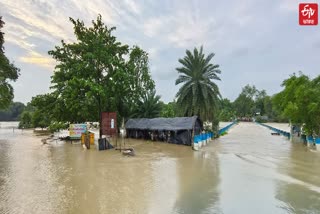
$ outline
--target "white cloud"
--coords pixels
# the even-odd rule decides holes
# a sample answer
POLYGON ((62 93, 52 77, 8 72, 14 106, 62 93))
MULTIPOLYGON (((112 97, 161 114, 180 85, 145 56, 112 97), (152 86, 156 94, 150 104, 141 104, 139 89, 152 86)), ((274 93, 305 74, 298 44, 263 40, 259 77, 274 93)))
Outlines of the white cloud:
POLYGON ((43 55, 34 51, 32 51, 28 53, 28 55, 20 57, 19 60, 20 61, 26 63, 35 65, 44 67, 51 71, 53 70, 55 65, 56 65, 56 62, 51 58, 49 56, 43 55))
POLYGON ((35 46, 35 44, 31 43, 30 43, 22 38, 19 37, 13 34, 8 34, 8 35, 5 40, 5 41, 13 44, 18 46, 19 47, 28 51, 31 51, 35 46))
POLYGON ((209 41, 210 31, 215 27, 213 19, 206 22, 202 22, 199 20, 194 21, 189 19, 183 19, 183 17, 181 16, 177 16, 180 18, 177 18, 176 23, 175 30, 171 33, 169 34, 168 38, 170 42, 171 42, 178 47, 187 48, 191 46, 189 45, 197 46, 201 45, 209 41))
POLYGON ((299 5, 300 3, 304 3, 303 1, 295 0, 281 0, 283 1, 279 2, 279 9, 287 12, 293 12, 297 13, 298 16, 299 5))
MULTIPOLYGON (((0 4, 1 12, 6 25, 3 29, 5 33, 5 40, 12 50, 6 50, 10 59, 16 59, 24 64, 22 71, 29 69, 29 73, 33 72, 32 66, 40 66, 48 70, 53 69, 54 63, 46 53, 47 49, 60 44, 61 38, 68 42, 74 41, 73 27, 69 20, 69 16, 84 21, 86 25, 91 25, 91 21, 100 13, 107 26, 117 26, 116 37, 123 43, 132 45, 136 44, 148 51, 150 58, 150 66, 159 91, 165 101, 170 101, 174 95, 171 91, 176 91, 174 81, 178 59, 184 56, 184 51, 203 44, 205 52, 216 52, 215 63, 220 64, 223 75, 223 84, 222 89, 226 91, 225 97, 236 97, 231 90, 224 89, 226 85, 246 82, 248 78, 241 75, 244 70, 253 73, 273 71, 288 70, 292 71, 293 67, 308 69, 315 73, 317 68, 316 58, 320 53, 320 48, 315 48, 312 44, 317 44, 319 36, 318 28, 298 28, 297 19, 288 21, 288 17, 296 17, 298 10, 299 0, 268 1, 264 2, 252 0, 221 2, 186 0, 167 1, 125 0, 118 1, 108 0, 94 0, 90 1, 68 0, 63 1, 57 0, 46 1, 42 0, 24 1, 2 0, 0 4), (288 60, 281 60, 284 56, 288 60), (233 74, 238 71, 238 75, 233 74)), ((259 83, 262 77, 258 75, 252 75, 251 81, 259 83)))
POLYGON ((164 17, 160 17, 156 18, 151 18, 146 21, 143 25, 143 29, 142 29, 145 34, 146 35, 150 37, 158 36, 160 35, 161 37, 161 31, 164 31, 166 26, 168 22, 168 19, 164 17))
POLYGON ((148 52, 149 56, 149 58, 155 58, 158 54, 158 49, 156 48, 149 48, 147 52, 148 52))
POLYGON ((141 12, 141 8, 140 7, 135 1, 131 0, 126 0, 124 1, 126 5, 131 9, 129 10, 135 13, 135 14, 139 14, 141 12))

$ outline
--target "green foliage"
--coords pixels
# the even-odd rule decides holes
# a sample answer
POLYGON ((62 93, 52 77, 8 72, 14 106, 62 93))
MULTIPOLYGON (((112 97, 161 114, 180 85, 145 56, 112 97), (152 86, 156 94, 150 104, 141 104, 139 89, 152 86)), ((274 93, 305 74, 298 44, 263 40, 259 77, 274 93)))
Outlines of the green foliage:
POLYGON ((220 137, 218 136, 219 130, 219 113, 220 112, 216 111, 213 113, 213 117, 211 121, 212 121, 212 132, 216 134, 216 137, 220 137))
POLYGON ((261 100, 263 104, 263 110, 261 111, 261 115, 265 115, 269 117, 269 118, 273 118, 278 114, 273 110, 272 103, 272 98, 270 96, 266 96, 262 99, 261 100))
POLYGON ((66 129, 70 126, 68 125, 70 124, 61 122, 54 121, 52 122, 51 122, 48 128, 49 131, 53 133, 54 132, 61 130, 66 129))
POLYGON ((227 111, 229 110, 222 109, 221 111, 220 109, 219 120, 222 121, 226 121, 224 122, 231 121, 232 121, 234 116, 234 113, 231 111, 227 111))
POLYGON ((32 118, 32 126, 35 128, 47 128, 50 124, 50 120, 45 113, 44 113, 39 110, 37 110, 33 113, 32 118))
POLYGON ((87 28, 82 21, 69 18, 74 26, 74 33, 76 37, 76 42, 70 43, 62 42, 61 46, 56 46, 56 48, 48 53, 56 60, 58 64, 52 77, 52 85, 53 93, 50 94, 53 99, 50 115, 55 121, 77 122, 92 121, 100 121, 101 112, 106 111, 117 111, 119 117, 128 117, 136 107, 141 96, 154 89, 154 83, 150 76, 148 64, 148 54, 140 48, 136 46, 131 49, 126 45, 121 44, 113 34, 115 27, 108 28, 102 21, 100 14, 95 21, 91 21, 93 26, 87 28))
POLYGON ((212 124, 208 123, 204 123, 203 126, 204 131, 207 132, 213 132, 212 128, 212 124))
POLYGON ((65 109, 63 114, 58 113, 60 121, 81 122, 88 120, 91 121, 97 121, 101 112, 115 107, 114 105, 114 99, 107 99, 109 94, 113 94, 117 86, 113 79, 120 80, 123 78, 121 74, 125 72, 125 63, 123 56, 128 53, 128 46, 120 44, 112 34, 115 28, 109 28, 105 26, 100 15, 99 15, 96 21, 92 21, 93 27, 86 27, 82 21, 70 19, 74 26, 74 31, 77 41, 73 43, 68 44, 62 41, 62 47, 56 46, 55 49, 49 52, 58 63, 52 78, 52 85, 53 93, 57 100, 56 104, 61 109, 65 109))
POLYGON ((180 75, 176 81, 175 85, 183 84, 176 95, 177 99, 177 106, 180 110, 180 114, 184 116, 188 116, 197 115, 204 120, 212 120, 214 112, 218 109, 218 102, 221 97, 218 87, 212 80, 221 80, 218 76, 221 72, 218 65, 210 63, 215 54, 211 53, 206 57, 203 51, 203 47, 200 47, 200 50, 194 47, 193 53, 186 49, 186 56, 178 61, 183 65, 177 68, 176 69, 180 75))
POLYGON ((19 124, 19 128, 32 128, 32 113, 27 111, 25 111, 21 114, 21 118, 19 124))
POLYGON ((127 63, 127 69, 129 74, 129 78, 128 85, 126 86, 130 86, 127 90, 127 92, 131 92, 130 97, 131 98, 135 101, 139 99, 148 92, 154 90, 155 86, 155 84, 151 77, 149 70, 149 63, 148 54, 137 46, 134 46, 131 50, 129 56, 129 60, 127 63))
POLYGON ((149 64, 148 54, 137 46, 134 46, 130 51, 129 60, 126 64, 126 72, 120 73, 119 71, 117 76, 122 76, 122 79, 113 79, 113 81, 117 85, 113 88, 117 89, 112 93, 115 95, 116 108, 121 116, 119 119, 126 118, 130 117, 138 106, 139 100, 146 94, 154 90, 155 86, 154 82, 151 77, 148 62, 149 64))
MULTIPOLYGON (((303 104, 299 101, 302 101, 301 96, 303 96, 306 91, 304 93, 309 82, 310 81, 308 77, 300 73, 299 77, 294 74, 289 78, 283 81, 282 86, 285 86, 284 90, 274 96, 273 101, 274 107, 286 117, 289 118, 292 123, 297 124, 302 124, 304 116, 301 111, 301 104, 303 104)), ((305 94, 308 96, 308 93, 305 94)))
POLYGON ((0 16, 0 52, 2 52, 4 48, 3 46, 4 40, 4 35, 3 37, 4 34, 1 30, 1 29, 5 23, 2 21, 2 16, 0 16))
POLYGON ((229 133, 225 131, 226 132, 223 132, 219 135, 222 136, 227 135, 229 133))
POLYGON ((162 117, 169 118, 176 117, 176 103, 174 102, 170 102, 167 104, 162 104, 160 116, 162 117))
POLYGON ((3 38, 4 33, 1 30, 2 26, 3 28, 4 23, 1 16, 0 17, 0 109, 7 109, 10 105, 12 101, 14 96, 13 93, 13 88, 10 84, 9 81, 16 81, 19 75, 19 69, 15 67, 13 63, 12 64, 6 56, 5 56, 3 44, 4 42, 4 36, 3 38))
POLYGON ((219 117, 219 121, 232 121, 235 117, 235 112, 232 105, 231 101, 226 98, 225 98, 221 100, 220 105, 219 117))
POLYGON ((260 113, 260 115, 264 115, 266 114, 265 103, 265 102, 267 95, 265 90, 259 91, 257 90, 256 96, 255 99, 254 112, 256 113, 260 113))
POLYGON ((25 107, 26 106, 22 103, 18 102, 13 102, 15 103, 11 103, 11 104, 7 110, 4 110, 0 111, 0 121, 18 121, 20 118, 20 114, 24 111, 25 107))
POLYGON ((234 106, 236 113, 237 111, 237 116, 244 117, 249 117, 255 115, 256 112, 254 111, 256 110, 255 106, 255 102, 254 100, 258 93, 258 91, 255 86, 246 85, 242 90, 238 97, 234 102, 234 106))
POLYGON ((303 125, 303 128, 307 135, 320 135, 320 83, 319 85, 320 76, 312 80, 307 76, 300 72, 298 76, 295 74, 291 75, 288 79, 284 80, 283 84, 284 88, 281 92, 274 96, 273 103, 277 110, 282 113, 283 117, 289 118, 292 124, 303 125))
MULTIPOLYGON (((45 94, 43 95, 38 95, 32 98, 30 105, 32 107, 29 107, 32 112, 34 112, 34 116, 36 117, 40 117, 44 118, 40 120, 42 120, 49 121, 49 122, 40 122, 43 124, 47 124, 48 126, 50 122, 54 118, 56 118, 61 111, 63 111, 63 109, 62 109, 58 112, 55 111, 58 110, 55 105, 57 104, 56 97, 55 98, 54 94, 45 94)), ((39 124, 39 118, 35 119, 35 124, 39 124)))
POLYGON ((310 115, 309 119, 309 123, 313 124, 314 134, 318 136, 320 136, 320 74, 319 76, 312 80, 309 89, 309 94, 311 98, 307 106, 307 110, 309 115, 310 115))
POLYGON ((279 112, 279 111, 275 109, 273 105, 273 101, 272 101, 274 98, 267 95, 265 90, 263 90, 259 91, 255 86, 246 85, 242 90, 242 91, 234 102, 233 104, 234 110, 236 113, 238 117, 250 117, 258 115, 260 116, 264 116, 269 118, 269 120, 279 120, 283 121, 283 118, 280 117, 279 112))
POLYGON ((132 115, 133 118, 152 118, 159 117, 160 115, 161 109, 160 96, 155 94, 156 93, 155 90, 153 90, 142 96, 142 98, 138 100, 137 106, 132 115))

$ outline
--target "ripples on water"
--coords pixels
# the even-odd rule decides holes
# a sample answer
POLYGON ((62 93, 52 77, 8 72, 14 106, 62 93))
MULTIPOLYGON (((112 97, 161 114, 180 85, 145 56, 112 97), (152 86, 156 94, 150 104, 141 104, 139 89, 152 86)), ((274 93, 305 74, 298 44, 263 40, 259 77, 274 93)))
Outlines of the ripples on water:
POLYGON ((59 141, 54 141, 45 146, 41 142, 41 136, 34 135, 32 131, 26 131, 17 130, 13 133, 12 129, 1 127, 0 133, 0 213, 320 213, 320 157, 318 152, 312 151, 300 144, 293 144, 283 137, 270 135, 270 130, 252 123, 241 123, 229 131, 229 134, 215 140, 198 152, 192 151, 190 147, 129 139, 125 142, 136 150, 137 157, 125 157, 115 150, 110 151, 84 150, 79 144, 75 145, 59 141))

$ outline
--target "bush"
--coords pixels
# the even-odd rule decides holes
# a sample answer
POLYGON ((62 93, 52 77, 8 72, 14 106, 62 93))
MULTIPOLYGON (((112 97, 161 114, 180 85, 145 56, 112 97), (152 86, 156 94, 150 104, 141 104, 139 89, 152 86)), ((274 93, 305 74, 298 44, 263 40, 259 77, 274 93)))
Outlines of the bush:
POLYGON ((19 123, 19 127, 20 129, 25 128, 30 128, 34 127, 32 125, 32 113, 28 112, 29 111, 24 111, 21 115, 20 121, 19 123))
POLYGON ((225 131, 226 132, 221 133, 220 136, 223 136, 229 133, 225 131))
POLYGON ((55 122, 51 122, 48 128, 50 132, 54 132, 58 131, 62 129, 67 129, 69 125, 68 123, 53 121, 55 122))

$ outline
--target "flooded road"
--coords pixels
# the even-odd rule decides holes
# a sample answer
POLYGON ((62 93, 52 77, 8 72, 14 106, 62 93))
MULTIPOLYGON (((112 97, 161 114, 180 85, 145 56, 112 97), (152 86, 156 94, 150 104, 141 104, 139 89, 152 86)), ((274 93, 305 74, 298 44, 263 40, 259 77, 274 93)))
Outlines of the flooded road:
POLYGON ((30 131, 13 130, 8 128, 0 127, 0 213, 138 213, 320 213, 320 152, 311 151, 301 144, 292 144, 285 138, 281 136, 272 136, 269 129, 252 123, 240 123, 232 128, 227 135, 213 141, 208 145, 195 152, 190 147, 149 141, 125 140, 128 146, 135 148, 137 156, 133 157, 125 157, 115 150, 109 151, 85 150, 78 144, 73 144, 56 141, 43 145, 41 141, 42 136, 36 136, 30 131))

